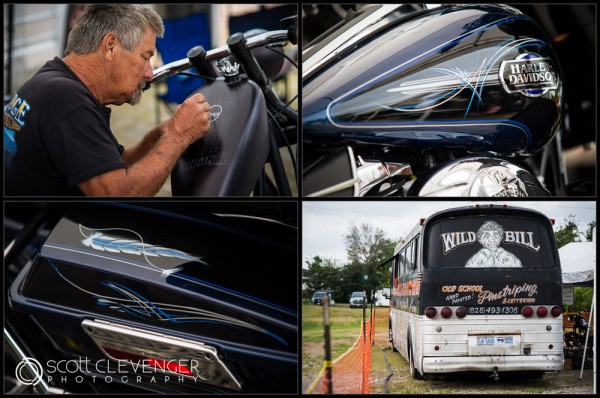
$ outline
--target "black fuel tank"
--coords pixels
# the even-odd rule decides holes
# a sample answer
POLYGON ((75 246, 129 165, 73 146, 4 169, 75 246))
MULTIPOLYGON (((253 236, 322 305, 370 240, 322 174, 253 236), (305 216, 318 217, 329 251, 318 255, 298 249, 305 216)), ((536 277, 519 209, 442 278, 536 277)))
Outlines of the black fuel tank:
POLYGON ((434 10, 405 11, 399 6, 379 5, 352 23, 346 24, 322 42, 308 48, 303 55, 303 131, 305 144, 323 148, 352 143, 365 143, 469 150, 473 152, 493 152, 509 156, 526 155, 540 151, 554 136, 563 111, 561 74, 557 58, 547 38, 529 17, 512 7, 500 5, 475 5, 443 6, 434 10))
POLYGON ((172 192, 174 196, 249 196, 267 159, 269 148, 267 112, 263 95, 259 87, 251 81, 242 79, 238 81, 229 82, 219 78, 201 87, 196 91, 203 94, 211 106, 211 125, 204 137, 190 146, 182 155, 171 174, 172 192))

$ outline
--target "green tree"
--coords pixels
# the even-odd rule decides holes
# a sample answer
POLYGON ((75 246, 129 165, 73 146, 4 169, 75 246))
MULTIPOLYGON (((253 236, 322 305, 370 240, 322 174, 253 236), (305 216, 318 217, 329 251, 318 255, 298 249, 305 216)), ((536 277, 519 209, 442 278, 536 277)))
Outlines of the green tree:
POLYGON ((573 294, 573 305, 566 305, 564 311, 567 312, 576 312, 584 310, 590 310, 593 296, 593 287, 575 286, 573 294))
POLYGON ((344 241, 346 245, 347 256, 350 262, 346 267, 346 273, 345 277, 349 278, 353 291, 365 291, 369 292, 385 286, 389 286, 389 276, 388 267, 379 268, 378 266, 393 255, 393 251, 395 246, 395 242, 387 238, 386 234, 383 230, 364 223, 358 226, 350 222, 349 231, 344 237, 344 241))
POLYGON ((348 302, 351 293, 355 291, 362 291, 366 290, 365 284, 364 271, 361 264, 354 262, 344 266, 339 275, 339 283, 335 290, 336 297, 338 297, 340 302, 348 302))
MULTIPOLYGON (((557 244, 559 248, 571 242, 581 242, 580 233, 577 226, 577 221, 574 215, 569 215, 558 230, 555 233, 557 244)), ((573 297, 574 305, 565 305, 565 312, 576 312, 582 310, 589 310, 591 304, 593 292, 593 288, 576 286, 574 288, 573 297)), ((589 223, 584 235, 587 241, 592 241, 592 232, 596 225, 595 221, 589 223)))
POLYGON ((306 288, 305 294, 310 297, 317 290, 334 290, 339 280, 340 267, 335 260, 318 256, 313 256, 312 259, 304 261, 308 265, 308 269, 303 269, 303 282, 306 288))
POLYGON ((593 239, 593 231, 596 227, 596 221, 593 221, 589 223, 585 234, 585 237, 588 242, 591 242, 593 239))
POLYGON ((555 233, 556 242, 559 248, 569 243, 574 242, 579 242, 581 241, 577 224, 577 220, 576 220, 574 215, 569 215, 560 227, 555 233))

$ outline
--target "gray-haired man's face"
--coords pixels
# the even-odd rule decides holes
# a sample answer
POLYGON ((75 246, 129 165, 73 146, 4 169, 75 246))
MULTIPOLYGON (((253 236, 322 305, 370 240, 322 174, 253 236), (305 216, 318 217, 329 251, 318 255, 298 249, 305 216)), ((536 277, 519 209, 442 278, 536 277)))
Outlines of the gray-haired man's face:
POLYGON ((491 231, 486 231, 481 234, 479 241, 484 247, 488 249, 493 250, 497 249, 501 245, 503 235, 502 231, 498 230, 491 231))

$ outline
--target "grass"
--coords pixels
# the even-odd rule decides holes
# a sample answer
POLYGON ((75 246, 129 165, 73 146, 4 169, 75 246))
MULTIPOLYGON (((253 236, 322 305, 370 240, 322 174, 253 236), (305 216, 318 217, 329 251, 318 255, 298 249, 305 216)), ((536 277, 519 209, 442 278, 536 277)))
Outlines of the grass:
MULTIPOLYGON (((488 374, 470 375, 452 375, 442 379, 432 377, 427 380, 415 380, 410 376, 407 362, 400 354, 391 350, 386 338, 377 341, 372 348, 372 363, 370 375, 371 392, 375 394, 465 394, 478 396, 484 394, 516 394, 567 393, 573 392, 578 394, 591 393, 593 382, 592 370, 586 371, 585 384, 577 381, 578 372, 574 371, 550 373, 546 374, 543 379, 502 375, 498 383, 491 381, 488 374), (388 363, 393 374, 389 379, 388 363), (383 386, 387 378, 387 389, 383 386)), ((304 302, 302 308, 302 391, 304 392, 313 381, 323 366, 323 329, 322 308, 304 302)), ((362 309, 349 309, 347 304, 338 304, 331 308, 332 359, 335 360, 350 348, 359 336, 362 319, 362 309)))
MULTIPOLYGON (((330 307, 330 327, 332 340, 352 338, 357 339, 360 332, 360 327, 362 323, 362 311, 359 309, 352 309, 339 305, 330 307)), ((323 342, 323 307, 308 304, 302 306, 302 332, 303 342, 323 342)))
MULTIPOLYGON (((302 343, 303 347, 302 356, 303 388, 305 390, 318 373, 323 365, 324 349, 323 307, 313 305, 307 302, 303 302, 302 309, 302 343)), ((360 328, 362 324, 362 310, 358 309, 351 309, 346 305, 338 303, 330 309, 330 328, 332 344, 332 359, 334 360, 347 351, 354 343, 360 334, 360 328)))

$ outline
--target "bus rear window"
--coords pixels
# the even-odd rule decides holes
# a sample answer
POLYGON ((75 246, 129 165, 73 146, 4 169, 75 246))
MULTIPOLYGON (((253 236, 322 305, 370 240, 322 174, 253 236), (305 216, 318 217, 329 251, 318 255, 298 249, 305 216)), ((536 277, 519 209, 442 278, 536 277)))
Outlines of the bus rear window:
POLYGON ((425 257, 424 262, 426 267, 431 268, 553 268, 557 265, 555 258, 555 244, 551 228, 540 220, 533 218, 513 216, 485 216, 453 217, 435 221, 428 226, 427 238, 424 249, 425 257))

